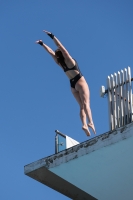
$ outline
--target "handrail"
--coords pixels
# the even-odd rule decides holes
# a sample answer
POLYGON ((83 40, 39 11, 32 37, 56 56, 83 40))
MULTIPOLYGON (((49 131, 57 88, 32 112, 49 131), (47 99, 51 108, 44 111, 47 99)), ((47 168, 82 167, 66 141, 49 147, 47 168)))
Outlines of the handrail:
POLYGON ((65 138, 66 138, 66 135, 57 130, 55 130, 56 134, 58 134, 65 138))

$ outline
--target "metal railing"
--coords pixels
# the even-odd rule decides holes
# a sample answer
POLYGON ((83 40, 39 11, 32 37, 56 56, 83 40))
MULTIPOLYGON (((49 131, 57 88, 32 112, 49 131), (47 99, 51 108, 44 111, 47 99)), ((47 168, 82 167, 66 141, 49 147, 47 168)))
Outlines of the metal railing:
POLYGON ((101 97, 105 97, 104 96, 107 92, 108 97, 108 101, 109 119, 109 126, 110 130, 113 130, 117 128, 125 125, 133 121, 132 115, 133 111, 132 104, 132 85, 131 70, 129 66, 126 70, 126 68, 117 73, 114 73, 114 75, 111 74, 111 75, 107 77, 107 87, 106 91, 104 86, 101 87, 101 97))
POLYGON ((66 135, 65 135, 59 131, 57 130, 55 130, 56 134, 55 139, 55 153, 57 153, 61 151, 66 149, 66 135))

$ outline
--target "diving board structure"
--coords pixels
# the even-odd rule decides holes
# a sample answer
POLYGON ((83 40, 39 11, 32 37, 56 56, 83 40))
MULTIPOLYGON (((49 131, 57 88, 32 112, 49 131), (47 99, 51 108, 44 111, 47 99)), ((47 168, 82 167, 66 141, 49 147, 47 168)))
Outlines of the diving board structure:
MULTIPOLYGON (((133 198, 133 135, 133 122, 125 126, 121 127, 116 130, 110 131, 91 139, 55 154, 41 159, 25 166, 24 171, 25 175, 30 177, 44 185, 44 193, 45 191, 45 186, 49 187, 73 200, 117 200, 132 200, 133 198)), ((33 188, 34 190, 37 188, 33 188)))

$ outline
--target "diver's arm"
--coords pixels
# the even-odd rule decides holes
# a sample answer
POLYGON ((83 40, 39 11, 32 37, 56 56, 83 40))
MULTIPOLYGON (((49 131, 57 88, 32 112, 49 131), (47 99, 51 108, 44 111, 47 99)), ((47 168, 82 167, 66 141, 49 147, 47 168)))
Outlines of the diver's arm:
POLYGON ((44 31, 48 36, 52 38, 56 45, 61 51, 65 59, 69 60, 74 64, 75 64, 74 60, 72 58, 69 53, 59 40, 56 38, 58 37, 56 37, 51 33, 49 32, 44 30, 44 31))
POLYGON ((42 40, 38 40, 37 42, 36 40, 36 43, 41 45, 43 48, 44 46, 44 48, 51 56, 55 56, 55 52, 48 46, 45 44, 44 44, 42 40))
POLYGON ((45 44, 44 44, 42 40, 38 40, 37 39, 36 44, 40 44, 53 58, 58 65, 57 59, 55 55, 55 53, 50 47, 45 44))

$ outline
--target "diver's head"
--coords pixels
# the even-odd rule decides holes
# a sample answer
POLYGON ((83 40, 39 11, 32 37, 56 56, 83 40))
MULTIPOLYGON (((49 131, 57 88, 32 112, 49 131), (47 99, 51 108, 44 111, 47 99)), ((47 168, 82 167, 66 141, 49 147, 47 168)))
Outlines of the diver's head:
POLYGON ((63 55, 60 49, 56 49, 58 50, 55 50, 55 55, 59 63, 63 62, 64 60, 64 59, 63 55))

